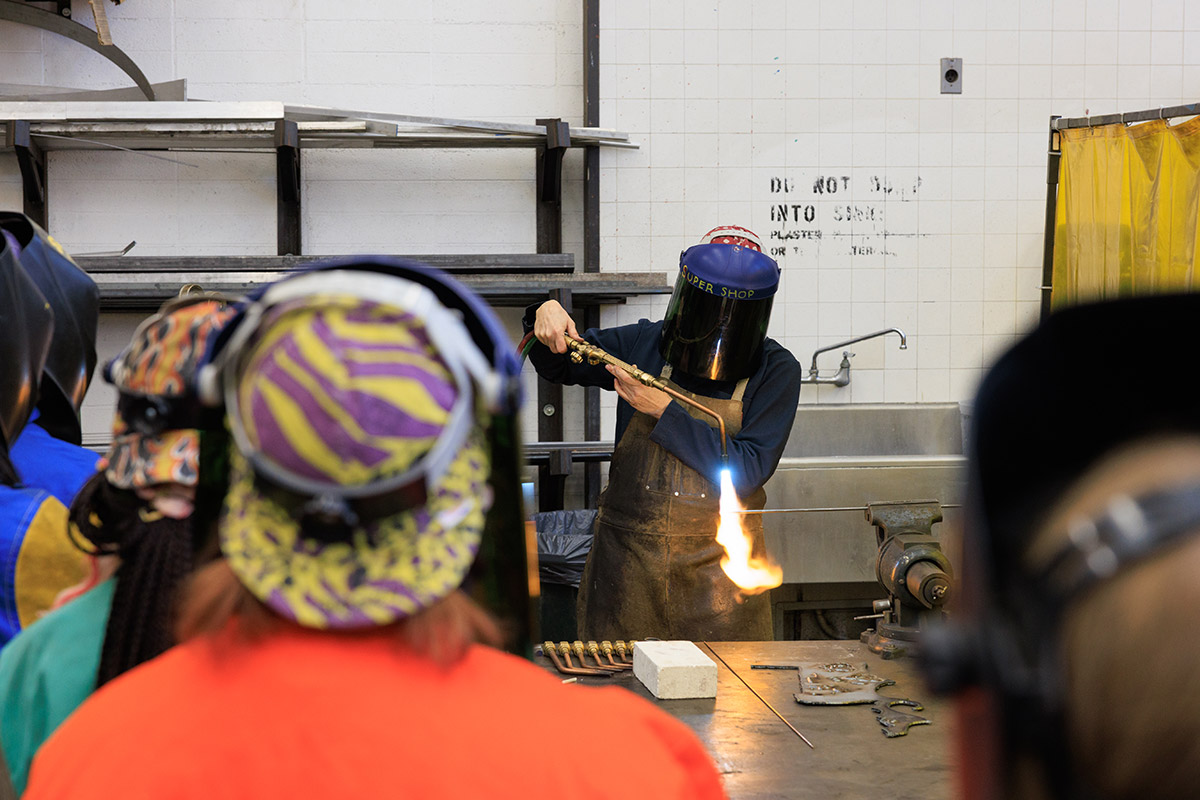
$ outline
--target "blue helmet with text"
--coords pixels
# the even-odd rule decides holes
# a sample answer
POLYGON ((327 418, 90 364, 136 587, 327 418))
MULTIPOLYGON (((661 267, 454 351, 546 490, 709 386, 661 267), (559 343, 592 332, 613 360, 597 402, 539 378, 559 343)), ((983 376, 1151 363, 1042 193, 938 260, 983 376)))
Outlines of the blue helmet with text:
POLYGON ((722 226, 712 230, 697 244, 681 253, 679 272, 665 318, 659 352, 673 368, 685 373, 714 380, 737 380, 752 374, 757 368, 780 275, 779 265, 763 253, 758 237, 750 230, 735 226, 722 226))

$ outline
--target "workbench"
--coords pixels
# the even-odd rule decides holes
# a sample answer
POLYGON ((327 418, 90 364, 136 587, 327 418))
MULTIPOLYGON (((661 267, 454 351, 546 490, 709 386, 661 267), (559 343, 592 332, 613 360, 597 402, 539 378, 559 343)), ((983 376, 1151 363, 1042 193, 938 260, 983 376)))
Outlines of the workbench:
MULTIPOLYGON (((912 659, 884 660, 854 641, 777 641, 773 642, 696 642, 697 646, 718 665, 718 686, 716 699, 656 700, 629 670, 609 678, 582 677, 579 682, 590 685, 620 685, 656 704, 691 727, 708 749, 723 776, 731 800, 765 800, 769 798, 940 800, 951 797, 954 777, 951 703, 933 697, 921 682, 912 659), (818 706, 798 704, 792 696, 800 690, 797 670, 751 670, 751 664, 830 663, 867 664, 870 673, 896 681, 895 685, 881 688, 880 696, 917 700, 925 710, 904 709, 929 719, 931 724, 912 727, 907 735, 887 739, 870 705, 818 706), (739 676, 814 744, 811 749, 739 680, 739 676)), ((548 667, 544 656, 536 660, 548 667)))

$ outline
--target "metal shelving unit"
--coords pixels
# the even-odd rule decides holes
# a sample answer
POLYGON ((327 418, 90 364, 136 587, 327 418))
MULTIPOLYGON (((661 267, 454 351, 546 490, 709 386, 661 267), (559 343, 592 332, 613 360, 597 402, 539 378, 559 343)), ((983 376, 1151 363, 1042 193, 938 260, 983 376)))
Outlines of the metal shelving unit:
MULTIPOLYGON (((301 224, 303 151, 311 149, 526 148, 536 151, 536 253, 409 255, 452 273, 496 306, 522 306, 553 296, 586 327, 598 326, 600 305, 623 302, 630 296, 671 293, 671 277, 664 273, 600 273, 599 268, 599 148, 637 148, 625 133, 599 128, 598 41, 598 2, 585 0, 584 127, 573 127, 559 118, 538 119, 531 125, 293 105, 273 101, 235 102, 115 100, 113 92, 98 92, 95 99, 0 101, 0 140, 16 157, 21 171, 24 212, 47 229, 53 192, 46 171, 47 152, 73 150, 152 152, 259 152, 275 158, 277 181, 277 256, 80 257, 76 259, 99 283, 103 310, 151 311, 187 283, 236 294, 275 280, 323 256, 304 255, 301 224), (584 150, 584 245, 581 265, 562 251, 562 161, 571 147, 584 150)), ((565 481, 571 470, 572 450, 564 446, 539 464, 543 510, 562 506, 565 481)), ((584 404, 585 437, 599 439, 599 390, 587 389, 584 404)), ((539 414, 538 440, 550 443, 563 440, 562 413, 539 414)), ((538 406, 563 411, 562 388, 539 379, 538 406)), ((585 504, 594 505, 600 491, 599 463, 584 463, 585 504)))
MULTIPOLYGON (((601 273, 590 263, 578 272, 572 255, 561 253, 561 160, 567 148, 637 147, 625 133, 592 127, 573 128, 559 119, 543 119, 531 125, 429 117, 284 104, 280 102, 122 101, 0 101, 0 126, 6 147, 15 153, 21 170, 24 212, 48 230, 48 207, 53 195, 45 168, 48 152, 126 150, 148 152, 261 152, 275 157, 277 177, 277 256, 81 257, 79 263, 96 276, 105 309, 150 310, 188 282, 238 294, 326 256, 303 255, 301 234, 302 152, 309 149, 490 148, 533 148, 537 154, 537 253, 524 254, 409 255, 450 271, 497 305, 523 305, 548 296, 553 290, 568 290, 574 303, 585 309, 643 294, 670 293, 665 273, 601 273)), ((598 254, 598 226, 587 226, 588 251, 598 254)))

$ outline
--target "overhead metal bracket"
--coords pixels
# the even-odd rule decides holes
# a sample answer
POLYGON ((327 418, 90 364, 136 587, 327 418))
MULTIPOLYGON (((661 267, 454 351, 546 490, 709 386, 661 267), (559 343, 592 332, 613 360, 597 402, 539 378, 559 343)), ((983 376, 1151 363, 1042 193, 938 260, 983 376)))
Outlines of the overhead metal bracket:
POLYGON ((546 129, 546 146, 541 155, 543 167, 540 173, 539 196, 543 202, 561 202, 562 176, 562 163, 564 154, 571 144, 569 123, 555 117, 554 119, 536 119, 537 125, 544 125, 546 129))
POLYGON ((52 3, 56 6, 57 14, 65 18, 72 18, 71 0, 24 0, 28 3, 52 3))
POLYGON ((33 7, 20 0, 0 0, 0 20, 36 27, 65 37, 93 50, 113 63, 129 76, 141 90, 148 100, 155 100, 155 94, 150 82, 130 57, 114 45, 101 45, 97 37, 97 31, 70 19, 70 2, 58 0, 59 14, 33 7))
POLYGON ((301 255, 301 154, 297 122, 281 119, 275 123, 275 141, 277 176, 277 255, 301 255))
POLYGON ((536 227, 537 249, 538 253, 556 253, 562 251, 562 162, 564 153, 571 143, 568 123, 556 118, 536 120, 537 124, 544 127, 546 134, 546 144, 537 146, 536 157, 536 182, 538 193, 536 205, 536 227))
POLYGON ((23 192, 23 212, 44 229, 48 228, 47 219, 47 200, 46 163, 45 154, 32 139, 29 120, 9 120, 6 126, 5 146, 15 152, 22 178, 23 192))

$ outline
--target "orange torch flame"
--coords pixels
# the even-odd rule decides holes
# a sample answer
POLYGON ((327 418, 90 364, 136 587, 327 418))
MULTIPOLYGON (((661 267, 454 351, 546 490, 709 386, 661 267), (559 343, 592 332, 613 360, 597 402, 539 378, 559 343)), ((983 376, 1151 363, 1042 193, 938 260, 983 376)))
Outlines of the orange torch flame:
POLYGON ((743 527, 742 523, 744 507, 740 503, 732 482, 730 471, 724 468, 721 472, 720 521, 716 539, 727 553, 720 563, 726 575, 748 595, 757 594, 780 585, 782 581, 782 568, 767 559, 752 557, 752 540, 743 527))

